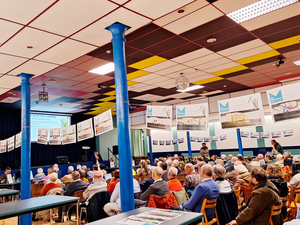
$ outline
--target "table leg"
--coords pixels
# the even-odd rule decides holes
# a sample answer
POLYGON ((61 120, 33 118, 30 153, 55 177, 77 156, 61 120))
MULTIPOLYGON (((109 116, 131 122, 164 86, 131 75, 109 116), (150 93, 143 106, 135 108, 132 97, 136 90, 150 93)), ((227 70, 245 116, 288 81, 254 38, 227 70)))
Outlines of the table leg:
POLYGON ((50 225, 54 224, 53 223, 53 211, 51 207, 50 212, 50 225))
POLYGON ((204 217, 202 217, 202 224, 204 225, 204 217))
MULTIPOLYGON (((77 225, 79 225, 79 220, 80 220, 79 215, 79 204, 80 200, 78 200, 77 203, 76 211, 77 219, 77 225)), ((80 222, 81 222, 82 221, 80 221, 80 222)))

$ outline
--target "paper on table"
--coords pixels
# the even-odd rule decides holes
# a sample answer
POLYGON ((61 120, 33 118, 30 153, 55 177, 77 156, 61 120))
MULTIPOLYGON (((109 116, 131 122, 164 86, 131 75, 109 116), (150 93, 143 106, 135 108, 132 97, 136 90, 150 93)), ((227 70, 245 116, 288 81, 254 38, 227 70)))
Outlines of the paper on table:
POLYGON ((9 184, 12 184, 13 182, 11 174, 7 174, 6 177, 7 175, 7 180, 9 184))

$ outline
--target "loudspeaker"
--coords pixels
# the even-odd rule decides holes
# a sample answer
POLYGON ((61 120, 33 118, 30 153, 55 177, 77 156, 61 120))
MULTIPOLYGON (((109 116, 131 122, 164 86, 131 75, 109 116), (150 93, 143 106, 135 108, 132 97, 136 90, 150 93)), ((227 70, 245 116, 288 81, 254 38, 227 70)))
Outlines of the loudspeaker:
POLYGON ((118 155, 118 145, 114 145, 116 146, 113 146, 113 155, 118 155))
POLYGON ((68 164, 68 156, 57 156, 56 159, 57 159, 57 163, 60 164, 68 164))

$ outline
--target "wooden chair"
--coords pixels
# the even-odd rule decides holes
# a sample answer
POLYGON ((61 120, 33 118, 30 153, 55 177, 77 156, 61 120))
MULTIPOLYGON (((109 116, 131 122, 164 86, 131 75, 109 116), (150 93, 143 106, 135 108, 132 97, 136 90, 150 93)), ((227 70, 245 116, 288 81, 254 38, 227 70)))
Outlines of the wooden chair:
MULTIPOLYGON (((84 190, 80 191, 78 191, 73 194, 73 197, 78 197, 80 198, 79 202, 82 202, 80 201, 84 200, 83 194, 84 190)), ((82 207, 80 213, 79 218, 78 217, 77 220, 81 221, 81 217, 82 211, 83 211, 85 210, 86 212, 86 208, 82 207)), ((69 218, 69 209, 67 212, 67 218, 69 218)), ((70 207, 71 208, 74 204, 71 204, 70 207)), ((70 225, 70 220, 69 223, 70 225)))
POLYGON ((111 179, 107 179, 109 180, 106 180, 107 185, 110 183, 111 179))
POLYGON ((217 199, 215 200, 207 200, 206 197, 203 201, 202 206, 200 213, 203 213, 204 215, 204 220, 205 218, 204 225, 210 225, 215 223, 216 221, 218 225, 220 225, 219 222, 216 209, 215 210, 215 212, 216 218, 214 218, 210 221, 207 220, 207 218, 206 214, 205 209, 213 208, 216 208, 217 203, 217 199))
POLYGON ((251 185, 249 186, 243 186, 244 192, 244 200, 245 204, 247 204, 249 199, 250 199, 252 192, 254 188, 255 187, 251 185))
POLYGON ((242 205, 241 207, 240 196, 240 189, 241 191, 240 187, 237 189, 233 189, 234 192, 237 198, 238 204, 238 208, 239 214, 241 211, 241 209, 242 205))
POLYGON ((31 192, 31 197, 36 197, 40 196, 40 195, 42 191, 44 186, 44 182, 42 181, 41 180, 38 184, 34 184, 32 187, 31 192))
POLYGON ((93 178, 88 178, 88 182, 91 183, 93 180, 93 178))
POLYGON ((65 183, 66 187, 66 188, 73 182, 67 182, 65 183))
POLYGON ((271 208, 271 210, 269 220, 269 225, 273 225, 273 224, 272 216, 280 215, 281 213, 282 204, 277 206, 273 205, 271 208))
POLYGON ((293 219, 295 218, 297 213, 297 209, 300 203, 297 203, 296 199, 300 198, 299 197, 300 191, 300 187, 292 186, 292 187, 289 199, 288 200, 288 208, 290 208, 292 216, 292 220, 293 219))
POLYGON ((286 196, 288 197, 282 197, 280 198, 282 203, 282 207, 285 207, 286 205, 287 209, 287 215, 285 219, 284 218, 284 222, 291 220, 289 219, 291 216, 291 208, 288 207, 288 199, 290 195, 286 196))
POLYGON ((139 175, 133 175, 133 178, 137 180, 138 182, 139 180, 139 175))
POLYGON ((291 171, 287 171, 284 175, 284 179, 288 182, 290 182, 290 181, 292 177, 292 172, 291 171))

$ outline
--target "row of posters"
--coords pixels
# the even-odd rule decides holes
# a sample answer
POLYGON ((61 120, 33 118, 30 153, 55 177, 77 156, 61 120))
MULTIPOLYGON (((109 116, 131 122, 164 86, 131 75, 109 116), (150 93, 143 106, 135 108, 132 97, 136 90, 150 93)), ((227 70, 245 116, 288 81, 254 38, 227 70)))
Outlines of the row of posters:
MULTIPOLYGON (((262 139, 271 138, 281 138, 282 136, 282 135, 281 131, 267 132, 251 132, 241 131, 241 137, 248 138, 262 139)), ((283 131, 283 137, 289 137, 294 136, 294 134, 293 130, 285 130, 287 131, 283 131)))
POLYGON ((21 132, 9 138, 4 140, 0 140, 0 153, 10 152, 11 151, 21 146, 21 138, 22 134, 21 132))

